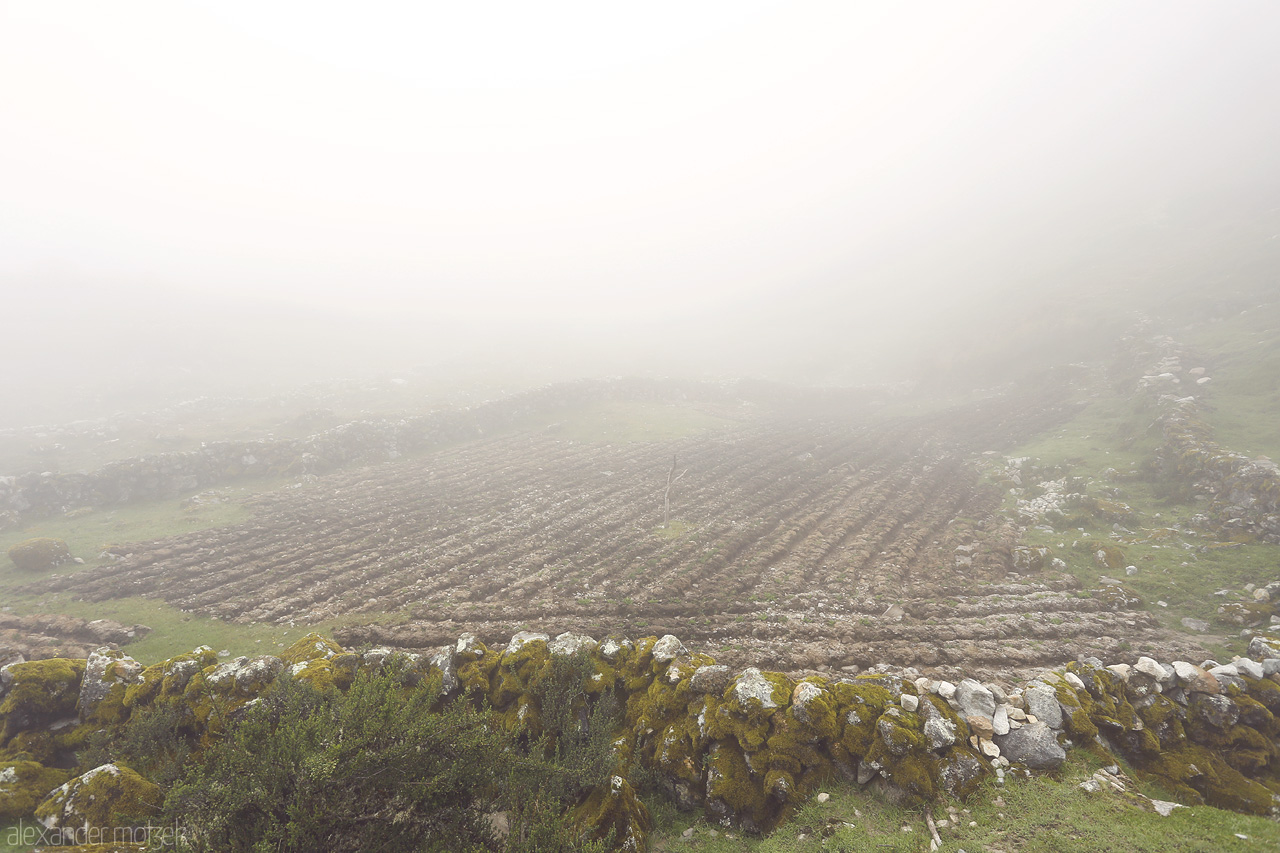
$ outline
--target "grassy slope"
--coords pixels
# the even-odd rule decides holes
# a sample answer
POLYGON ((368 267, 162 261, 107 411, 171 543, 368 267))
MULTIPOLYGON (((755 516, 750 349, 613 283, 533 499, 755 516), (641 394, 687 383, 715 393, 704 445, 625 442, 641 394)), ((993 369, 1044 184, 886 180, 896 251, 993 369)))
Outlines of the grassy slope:
MULTIPOLYGON (((1131 393, 1136 376, 1105 382, 1099 376, 1082 412, 1069 423, 1010 452, 1011 456, 1030 456, 1090 481, 1089 493, 1105 496, 1100 489, 1115 489, 1114 496, 1134 509, 1137 517, 1124 525, 1131 533, 1116 532, 1110 522, 1091 518, 1066 533, 1029 529, 1026 544, 1049 547, 1086 586, 1095 586, 1103 575, 1121 579, 1144 599, 1144 606, 1175 630, 1184 630, 1180 620, 1186 616, 1211 622, 1212 633, 1199 639, 1225 657, 1245 651, 1238 627, 1217 619, 1216 608, 1227 599, 1214 594, 1223 589, 1238 591, 1247 583, 1262 585, 1276 578, 1280 546, 1257 544, 1225 545, 1199 536, 1169 530, 1201 510, 1198 504, 1178 501, 1143 472, 1162 436, 1154 425, 1155 410, 1131 393), (1093 557, 1098 542, 1120 545, 1127 564, 1138 567, 1135 575, 1100 567, 1093 557), (1103 476, 1109 468, 1118 473, 1103 476)), ((1280 452, 1280 309, 1272 305, 1185 329, 1186 342, 1209 369, 1213 382, 1187 391, 1199 395, 1206 408, 1206 419, 1223 447, 1256 453, 1280 452)))
POLYGON ((1224 320, 1205 324, 1189 332, 1186 342, 1198 358, 1205 367, 1213 380, 1200 391, 1205 407, 1205 420, 1214 428, 1216 440, 1225 447, 1249 455, 1263 455, 1280 460, 1280 302, 1257 306, 1224 320))
MULTIPOLYGON (((988 785, 966 803, 951 800, 933 806, 935 819, 949 819, 947 808, 957 809, 960 824, 939 829, 944 850, 1001 853, 1206 853, 1210 851, 1255 851, 1280 849, 1280 824, 1265 818, 1245 816, 1209 807, 1178 809, 1167 819, 1148 809, 1138 798, 1112 792, 1088 793, 1077 786, 1099 767, 1095 758, 1075 755, 1054 778, 1013 779, 1003 787, 988 785)), ((786 824, 764 839, 711 825, 694 815, 681 815, 662 803, 651 804, 656 826, 651 836, 651 851, 672 851, 786 853, 871 850, 910 853, 929 850, 930 836, 921 811, 894 807, 876 794, 849 783, 836 783, 825 789, 831 796, 826 804, 811 800, 786 824), (682 833, 691 826, 694 832, 687 839, 682 833)), ((1138 791, 1156 799, 1169 799, 1161 791, 1138 784, 1138 791)))

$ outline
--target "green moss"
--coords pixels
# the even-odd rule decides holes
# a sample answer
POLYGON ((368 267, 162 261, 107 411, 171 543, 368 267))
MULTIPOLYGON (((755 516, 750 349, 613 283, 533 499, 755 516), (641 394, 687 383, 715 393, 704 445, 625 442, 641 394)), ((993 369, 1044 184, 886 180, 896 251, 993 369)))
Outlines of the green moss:
POLYGON ((291 672, 294 679, 307 683, 321 692, 338 688, 337 674, 331 661, 322 657, 316 657, 296 665, 291 672))
POLYGON ((876 738, 876 722, 893 700, 893 696, 888 689, 879 684, 860 681, 856 679, 854 683, 840 682, 831 687, 836 700, 837 723, 840 727, 839 744, 850 754, 859 758, 866 755, 876 738))
POLYGON ((57 752, 52 733, 45 729, 21 731, 7 742, 4 748, 0 750, 0 762, 19 761, 35 761, 44 764, 54 764, 57 752))
POLYGON ((20 761, 0 765, 0 820, 5 822, 31 818, 35 808, 51 791, 65 783, 75 774, 71 771, 46 767, 34 761, 20 761))
POLYGON ((1246 679, 1248 694, 1263 705, 1274 715, 1280 715, 1280 685, 1268 679, 1257 680, 1253 679, 1246 679))
POLYGON ((762 781, 753 776, 741 752, 733 742, 721 742, 713 745, 707 758, 707 797, 724 803, 730 813, 748 816, 758 827, 769 825, 771 815, 768 806, 768 796, 763 788, 762 781))
POLYGON ((345 652, 340 645, 316 633, 312 632, 299 639, 278 656, 290 665, 321 659, 328 659, 345 652))
POLYGON ((486 648, 482 656, 478 659, 466 662, 458 668, 457 676, 464 691, 469 694, 488 695, 494 686, 491 682, 491 678, 501 663, 501 656, 498 652, 486 648))
POLYGON ((66 783, 52 792, 35 809, 35 817, 51 827, 76 827, 109 828, 141 825, 158 814, 164 798, 163 791, 128 767, 121 765, 103 765, 66 783))
POLYGON ((839 738, 839 725, 837 716, 838 702, 834 694, 829 691, 829 685, 825 680, 816 678, 802 679, 793 692, 793 701, 787 715, 802 727, 798 736, 813 742, 821 741, 834 742, 839 738), (818 688, 820 692, 814 693, 810 690, 806 690, 807 696, 802 707, 796 702, 796 698, 801 692, 803 684, 810 684, 818 688))
POLYGON ((1064 722, 1068 731, 1077 739, 1090 741, 1099 734, 1099 730, 1092 720, 1090 712, 1097 708, 1088 694, 1081 695, 1064 680, 1057 680, 1053 684, 1057 698, 1064 707, 1064 722))
POLYGON ((0 742, 6 741, 22 730, 51 722, 57 719, 75 715, 80 685, 87 661, 55 658, 11 665, 8 669, 14 680, 0 707, 0 715, 4 722, 0 742))
POLYGON ((909 753, 896 760, 882 772, 895 787, 907 794, 911 805, 930 803, 938 797, 939 790, 938 785, 941 762, 939 758, 924 751, 909 753))
POLYGON ((616 850, 642 851, 648 849, 648 836, 652 822, 648 811, 630 784, 623 777, 614 775, 607 784, 596 789, 574 810, 573 819, 575 824, 589 839, 596 840, 612 838, 616 850))

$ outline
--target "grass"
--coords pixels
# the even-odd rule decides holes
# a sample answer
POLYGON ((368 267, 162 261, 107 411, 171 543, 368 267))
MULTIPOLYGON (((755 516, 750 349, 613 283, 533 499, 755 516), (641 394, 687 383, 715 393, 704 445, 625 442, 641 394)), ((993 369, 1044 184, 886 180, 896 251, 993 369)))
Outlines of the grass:
POLYGON ((1271 303, 1200 328, 1186 340, 1203 364, 1184 364, 1187 368, 1205 365, 1212 382, 1195 390, 1205 405, 1204 419, 1214 430, 1216 440, 1224 447, 1250 456, 1265 455, 1273 459, 1280 459, 1280 349, 1280 303, 1271 303))
MULTIPOLYGON (((1048 547, 1087 588, 1095 588, 1103 576, 1116 578, 1143 597, 1143 608, 1159 616, 1169 628, 1185 632, 1180 619, 1188 617, 1209 621, 1217 634, 1195 636, 1210 649, 1227 656, 1244 652, 1239 626, 1220 620, 1215 609, 1226 600, 1213 594, 1221 589, 1239 590, 1249 582, 1261 585, 1274 579, 1276 565, 1280 563, 1280 546, 1255 543, 1223 544, 1210 537, 1170 530, 1176 525, 1189 530, 1189 519, 1203 508, 1198 503, 1178 501, 1146 472, 1161 439, 1153 410, 1130 396, 1126 387, 1108 389, 1092 397, 1075 419, 1009 452, 1009 456, 1032 456, 1046 466, 1060 466, 1066 476, 1078 476, 1090 481, 1088 493, 1121 501, 1133 509, 1136 517, 1122 525, 1129 533, 1114 531, 1112 521, 1076 516, 1069 527, 1050 533, 1034 526, 1026 531, 1024 544, 1048 547), (1124 552, 1125 564, 1137 567, 1136 575, 1101 567, 1093 557, 1099 544, 1116 545, 1124 552)), ((1011 510, 1016 497, 1009 495, 1005 506, 1011 510)))
POLYGON ((240 523, 252 516, 246 500, 263 489, 283 485, 291 481, 278 479, 216 489, 217 494, 226 498, 223 502, 184 507, 187 496, 90 511, 35 521, 19 530, 0 533, 0 552, 29 537, 48 536, 67 540, 73 554, 86 560, 84 566, 70 565, 42 573, 20 573, 6 558, 0 568, 0 597, 6 607, 17 614, 58 613, 88 619, 112 619, 129 625, 143 624, 154 629, 147 636, 122 648, 141 662, 150 664, 203 644, 235 655, 268 653, 304 634, 310 628, 273 625, 244 625, 185 613, 158 600, 141 596, 97 602, 82 601, 67 593, 45 594, 18 589, 37 587, 40 579, 54 573, 89 572, 104 562, 98 555, 106 548, 240 523))
MULTIPOLYGON (((1280 849, 1280 825, 1266 818, 1246 816, 1208 807, 1177 809, 1167 819, 1148 809, 1138 797, 1111 792, 1090 794, 1077 786, 1098 768, 1097 758, 1076 754, 1054 777, 1011 778, 1003 788, 989 783, 966 803, 950 800, 933 805, 933 816, 950 824, 939 830, 944 850, 995 853, 1204 853, 1211 851, 1255 851, 1280 849), (959 825, 953 825, 947 808, 955 809, 959 825)), ((769 837, 758 837, 709 824, 698 815, 679 813, 666 802, 650 802, 655 827, 651 835, 651 851, 786 853, 871 850, 910 853, 929 850, 930 835, 921 810, 895 807, 878 794, 843 781, 824 788, 831 798, 823 804, 811 799, 769 837), (682 832, 693 828, 687 839, 682 832)), ((1167 799, 1160 790, 1138 784, 1140 792, 1158 799, 1167 799)))

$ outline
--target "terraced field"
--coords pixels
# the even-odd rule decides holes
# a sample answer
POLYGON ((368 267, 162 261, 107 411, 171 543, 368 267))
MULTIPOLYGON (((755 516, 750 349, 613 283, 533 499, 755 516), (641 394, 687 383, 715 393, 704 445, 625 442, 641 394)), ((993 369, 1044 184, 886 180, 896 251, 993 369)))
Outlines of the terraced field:
POLYGON ((339 473, 265 496, 247 523, 133 546, 117 563, 40 584, 94 600, 141 595, 158 597, 180 608, 237 622, 336 623, 340 640, 428 648, 472 630, 491 643, 523 628, 553 631, 671 633, 712 650, 725 662, 746 661, 795 671, 892 663, 926 668, 1011 671, 1056 662, 1090 651, 1112 656, 1121 640, 1155 646, 1164 638, 1149 614, 1117 610, 1077 590, 1078 582, 1066 575, 1011 576, 1010 550, 1018 531, 998 513, 999 493, 981 485, 976 460, 1061 421, 1070 411, 1057 394, 1044 388, 947 411, 906 418, 852 421, 846 416, 772 417, 673 440, 607 443, 571 440, 554 427, 476 441, 420 458, 339 473), (670 494, 670 523, 663 526, 663 495, 674 458, 679 474, 670 494))

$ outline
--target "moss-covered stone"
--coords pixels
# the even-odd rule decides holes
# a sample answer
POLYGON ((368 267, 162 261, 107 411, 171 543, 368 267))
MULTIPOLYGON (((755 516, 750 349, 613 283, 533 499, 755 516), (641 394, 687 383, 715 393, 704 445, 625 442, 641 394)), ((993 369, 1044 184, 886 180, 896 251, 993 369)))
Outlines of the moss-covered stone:
POLYGON ((344 649, 336 643, 312 631, 295 642, 279 656, 286 664, 292 665, 317 660, 327 660, 344 653, 344 649))
POLYGON ((20 761, 0 765, 0 823, 31 818, 35 808, 51 791, 65 783, 74 775, 73 771, 47 767, 34 761, 20 761))
POLYGON ((457 675, 461 686, 464 692, 470 695, 479 695, 488 696, 495 685, 490 681, 501 663, 501 656, 499 652, 486 648, 479 658, 462 663, 458 669, 457 675))
POLYGON ((574 810, 574 821, 593 841, 612 837, 616 849, 630 853, 639 853, 647 849, 651 820, 648 811, 627 780, 618 774, 610 778, 608 785, 595 790, 574 810))
POLYGON ((49 766, 55 763, 58 751, 53 734, 50 730, 42 728, 23 731, 11 738, 0 751, 0 762, 35 761, 49 766))
POLYGON ((31 728, 46 725, 58 719, 75 716, 80 687, 87 661, 55 658, 14 664, 6 668, 13 680, 0 705, 0 716, 3 720, 3 729, 0 733, 0 742, 6 741, 19 732, 31 728))
POLYGON ((158 813, 165 797, 162 790, 126 766, 106 763, 65 783, 51 792, 35 809, 35 817, 48 828, 88 828, 101 829, 142 825, 158 813))
POLYGON ((772 811, 769 807, 769 798, 763 787, 763 779, 753 776, 736 742, 717 742, 709 750, 707 760, 707 809, 711 815, 727 825, 735 819, 749 821, 752 827, 759 828, 767 827, 771 823, 772 811))
POLYGON ((840 745, 850 754, 859 758, 865 756, 876 739, 876 722, 893 701, 893 694, 885 687, 871 680, 855 679, 852 683, 840 682, 832 685, 832 691, 836 699, 837 722, 840 727, 840 745))
POLYGON ((77 709, 82 721, 103 725, 121 724, 127 717, 129 711, 125 704, 125 698, 128 688, 141 682, 144 669, 137 661, 118 650, 110 650, 103 648, 92 653, 88 659, 80 688, 77 709))

